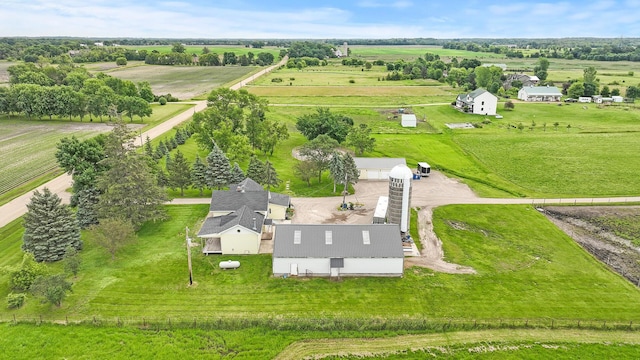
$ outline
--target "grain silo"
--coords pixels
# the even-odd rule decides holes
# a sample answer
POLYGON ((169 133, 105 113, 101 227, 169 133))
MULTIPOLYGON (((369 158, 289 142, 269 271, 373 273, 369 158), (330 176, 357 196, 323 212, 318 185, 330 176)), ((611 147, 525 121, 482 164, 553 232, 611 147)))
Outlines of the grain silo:
POLYGON ((410 212, 411 182, 413 175, 412 171, 404 164, 401 164, 393 167, 389 174, 389 191, 388 204, 387 223, 394 224, 399 224, 401 232, 404 233, 408 232, 409 226, 410 212))

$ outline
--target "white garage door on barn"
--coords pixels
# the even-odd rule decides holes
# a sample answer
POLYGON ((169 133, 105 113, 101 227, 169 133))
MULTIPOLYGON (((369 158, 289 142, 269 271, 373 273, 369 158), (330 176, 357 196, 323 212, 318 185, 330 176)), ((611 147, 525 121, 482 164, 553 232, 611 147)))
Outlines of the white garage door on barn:
POLYGON ((355 157, 354 160, 360 173, 359 180, 380 180, 387 181, 389 178, 389 174, 392 168, 400 164, 406 164, 406 160, 403 158, 363 158, 355 157))

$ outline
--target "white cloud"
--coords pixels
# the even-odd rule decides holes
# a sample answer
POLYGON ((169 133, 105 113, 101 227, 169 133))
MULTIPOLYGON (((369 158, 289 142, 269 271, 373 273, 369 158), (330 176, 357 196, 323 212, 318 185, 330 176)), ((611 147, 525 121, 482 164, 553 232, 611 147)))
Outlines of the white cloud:
POLYGON ((410 1, 402 1, 402 0, 391 2, 385 2, 369 0, 360 1, 357 5, 360 7, 371 8, 401 8, 399 9, 407 8, 413 6, 413 3, 410 1))

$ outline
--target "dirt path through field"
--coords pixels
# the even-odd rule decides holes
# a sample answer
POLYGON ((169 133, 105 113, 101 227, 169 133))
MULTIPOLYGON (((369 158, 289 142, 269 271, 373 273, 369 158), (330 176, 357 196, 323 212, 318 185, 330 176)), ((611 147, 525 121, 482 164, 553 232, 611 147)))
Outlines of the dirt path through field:
MULTIPOLYGON (((69 203, 70 195, 67 191, 72 185, 72 180, 70 175, 64 174, 42 185, 37 188, 22 195, 1 206, 0 207, 0 227, 3 227, 12 221, 23 215, 27 210, 26 206, 29 202, 35 190, 42 191, 45 187, 57 194, 61 197, 64 203, 69 203)), ((195 113, 206 109, 207 101, 197 101, 195 102, 186 102, 194 105, 194 107, 184 112, 179 114, 168 120, 141 134, 139 140, 141 144, 147 136, 152 140, 170 130, 177 125, 191 118, 195 113)), ((286 63, 286 58, 277 64, 262 70, 246 79, 240 81, 230 88, 236 90, 246 85, 257 78, 273 70, 286 63)))

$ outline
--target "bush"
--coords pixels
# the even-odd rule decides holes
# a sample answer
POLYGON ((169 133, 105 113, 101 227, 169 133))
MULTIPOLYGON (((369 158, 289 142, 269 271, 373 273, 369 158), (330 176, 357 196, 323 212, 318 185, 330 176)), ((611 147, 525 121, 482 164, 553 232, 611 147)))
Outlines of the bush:
POLYGON ((116 65, 121 66, 123 66, 127 65, 127 59, 124 57, 118 57, 116 60, 116 65))
POLYGON ((23 259, 21 267, 10 273, 10 286, 12 290, 23 291, 27 291, 31 286, 34 280, 39 276, 46 274, 46 267, 42 264, 35 261, 33 256, 30 252, 23 255, 23 259))
POLYGON ((355 82, 355 80, 354 79, 350 79, 349 82, 349 83, 354 84, 355 82))
POLYGON ((26 294, 22 293, 19 293, 15 294, 11 293, 7 295, 7 307, 10 309, 17 309, 23 306, 24 303, 26 298, 26 294))
POLYGON ((166 105, 167 101, 168 100, 164 97, 159 97, 158 101, 160 105, 166 105))
POLYGON ((271 82, 278 83, 282 82, 283 80, 282 78, 276 77, 278 78, 273 78, 272 77, 271 82))
POLYGON ((294 81, 296 79, 294 77, 290 77, 289 79, 290 81, 294 81))

